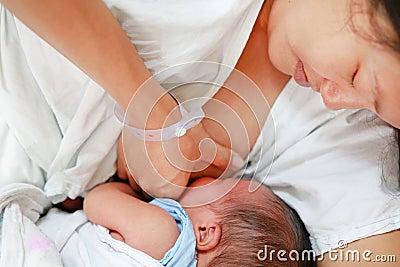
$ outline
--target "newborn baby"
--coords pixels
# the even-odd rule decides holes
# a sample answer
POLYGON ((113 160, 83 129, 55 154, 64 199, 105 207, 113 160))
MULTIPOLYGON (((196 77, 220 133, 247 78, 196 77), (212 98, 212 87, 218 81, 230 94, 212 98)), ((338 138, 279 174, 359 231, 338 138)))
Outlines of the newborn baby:
POLYGON ((294 212, 289 208, 265 186, 260 186, 255 192, 249 193, 249 187, 250 181, 234 179, 221 179, 201 178, 196 180, 191 185, 177 202, 170 199, 155 199, 148 203, 140 199, 128 185, 121 183, 108 183, 100 185, 88 193, 84 203, 84 210, 89 220, 105 227, 109 230, 112 237, 125 243, 132 247, 145 253, 157 260, 164 266, 306 266, 304 262, 298 261, 279 261, 275 258, 260 258, 259 252, 267 246, 270 251, 284 250, 288 253, 293 250, 301 251, 310 247, 307 235, 301 222, 294 212))

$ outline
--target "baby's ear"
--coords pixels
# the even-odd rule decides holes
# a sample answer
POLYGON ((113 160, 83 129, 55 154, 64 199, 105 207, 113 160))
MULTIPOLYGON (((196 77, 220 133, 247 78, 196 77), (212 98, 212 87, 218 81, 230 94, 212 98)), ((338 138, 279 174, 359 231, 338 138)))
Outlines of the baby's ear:
POLYGON ((198 251, 204 251, 211 250, 216 247, 219 243, 221 238, 222 231, 220 225, 216 223, 210 223, 212 224, 202 225, 199 226, 195 229, 196 233, 197 244, 196 247, 198 251))

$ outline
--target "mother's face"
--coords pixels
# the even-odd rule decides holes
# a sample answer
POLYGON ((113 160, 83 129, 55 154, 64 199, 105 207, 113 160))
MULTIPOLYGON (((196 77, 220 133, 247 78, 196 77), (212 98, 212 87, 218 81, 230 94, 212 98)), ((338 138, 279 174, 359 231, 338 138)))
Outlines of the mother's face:
MULTIPOLYGON (((293 76, 298 83, 304 86, 310 86, 315 90, 320 92, 327 107, 332 109, 351 108, 367 108, 378 114, 381 118, 400 129, 400 56, 389 48, 368 40, 364 38, 351 27, 352 22, 356 29, 364 33, 371 33, 371 26, 369 22, 369 16, 366 12, 358 13, 351 13, 350 4, 353 0, 275 0, 272 8, 268 26, 270 39, 269 48, 269 54, 273 63, 280 71, 293 76)), ((389 32, 393 31, 390 25, 381 19, 382 30, 389 32)), ((364 8, 369 1, 360 0, 364 8)))

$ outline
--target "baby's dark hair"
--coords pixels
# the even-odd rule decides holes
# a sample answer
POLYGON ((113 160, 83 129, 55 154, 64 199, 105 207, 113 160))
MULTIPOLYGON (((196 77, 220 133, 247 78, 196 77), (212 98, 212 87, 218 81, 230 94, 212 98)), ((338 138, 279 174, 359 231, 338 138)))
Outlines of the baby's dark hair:
POLYGON ((215 213, 219 221, 222 231, 218 254, 208 265, 209 267, 220 266, 228 267, 245 266, 293 267, 315 266, 308 234, 303 224, 297 214, 275 195, 270 192, 265 194, 265 199, 262 203, 250 201, 240 195, 231 194, 223 199, 225 201, 219 201, 210 205, 211 210, 215 213), (302 260, 302 254, 307 256, 302 260), (288 257, 291 252, 292 257, 288 257), (278 258, 278 252, 286 255, 279 254, 278 258), (296 251, 299 255, 295 256, 296 251))

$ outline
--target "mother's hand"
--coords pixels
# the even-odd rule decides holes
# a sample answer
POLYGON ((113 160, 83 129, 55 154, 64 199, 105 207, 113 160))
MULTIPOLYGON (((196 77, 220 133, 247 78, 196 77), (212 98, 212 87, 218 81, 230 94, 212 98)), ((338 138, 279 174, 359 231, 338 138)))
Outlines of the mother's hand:
POLYGON ((149 194, 156 197, 167 197, 177 199, 185 189, 190 178, 197 175, 204 175, 211 176, 216 178, 226 170, 233 170, 238 169, 242 166, 243 161, 236 153, 232 152, 230 147, 226 147, 212 140, 209 133, 205 128, 201 123, 188 131, 184 136, 166 141, 145 141, 138 139, 131 134, 128 129, 124 129, 123 134, 120 139, 118 152, 118 176, 129 178, 132 187, 138 191, 142 189, 149 194))

